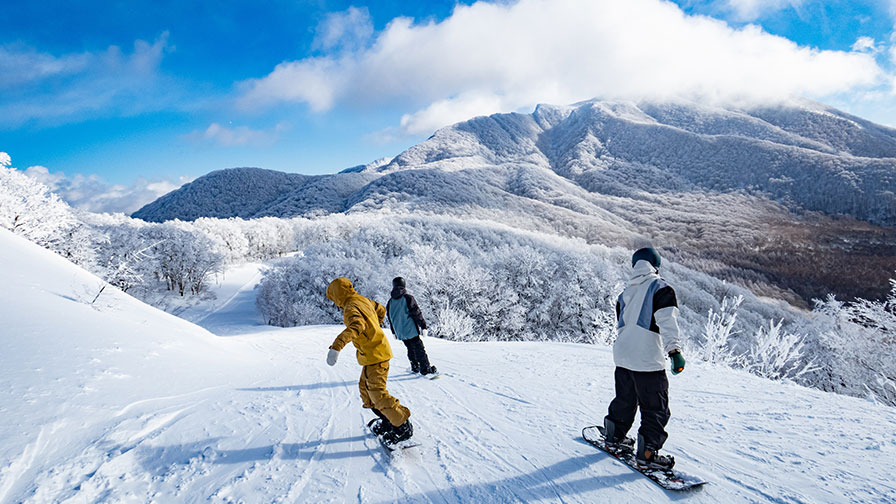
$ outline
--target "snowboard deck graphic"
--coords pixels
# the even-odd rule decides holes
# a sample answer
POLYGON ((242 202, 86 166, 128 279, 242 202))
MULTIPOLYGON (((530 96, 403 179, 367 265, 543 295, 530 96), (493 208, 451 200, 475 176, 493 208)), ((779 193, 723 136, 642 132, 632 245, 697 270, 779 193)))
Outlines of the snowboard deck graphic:
POLYGON ((422 445, 420 443, 412 439, 408 439, 397 443, 390 443, 385 440, 383 436, 374 434, 371 428, 373 424, 379 420, 378 418, 373 418, 367 425, 367 427, 370 432, 388 452, 394 452, 397 450, 404 450, 422 445))
POLYGON ((603 434, 604 430, 602 426, 589 426, 582 429, 582 435, 585 441, 618 460, 637 472, 642 474, 656 484, 664 489, 674 491, 690 491, 701 487, 708 482, 698 477, 682 472, 674 468, 669 470, 643 469, 639 468, 635 460, 634 451, 629 449, 610 450, 605 447, 603 434))

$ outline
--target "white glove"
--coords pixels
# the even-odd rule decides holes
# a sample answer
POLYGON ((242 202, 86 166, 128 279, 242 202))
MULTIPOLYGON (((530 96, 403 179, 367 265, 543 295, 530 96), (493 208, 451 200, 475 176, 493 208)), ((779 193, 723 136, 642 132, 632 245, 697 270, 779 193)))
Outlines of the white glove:
POLYGON ((420 335, 422 337, 426 337, 428 334, 428 329, 425 328, 421 330, 420 335))
POLYGON ((336 363, 338 358, 339 352, 339 351, 333 349, 329 349, 329 351, 327 355, 326 361, 329 366, 334 366, 336 363))

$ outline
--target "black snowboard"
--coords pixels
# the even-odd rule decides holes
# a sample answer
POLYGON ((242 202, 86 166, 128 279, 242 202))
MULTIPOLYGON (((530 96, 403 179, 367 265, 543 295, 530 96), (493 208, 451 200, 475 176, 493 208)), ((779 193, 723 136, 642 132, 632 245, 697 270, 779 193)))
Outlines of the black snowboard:
POLYGON ((664 489, 675 491, 683 491, 692 490, 700 487, 707 482, 695 476, 684 473, 676 469, 662 470, 640 469, 635 461, 634 450, 626 448, 615 450, 609 450, 605 447, 603 434, 605 429, 601 426, 591 426, 583 428, 582 435, 587 442, 615 458, 637 472, 642 474, 664 489))
POLYGON ((368 429, 377 439, 380 443, 387 451, 392 452, 420 446, 420 443, 412 439, 408 439, 397 443, 390 443, 385 440, 383 436, 374 434, 371 428, 373 424, 380 420, 377 418, 373 418, 367 425, 368 429))

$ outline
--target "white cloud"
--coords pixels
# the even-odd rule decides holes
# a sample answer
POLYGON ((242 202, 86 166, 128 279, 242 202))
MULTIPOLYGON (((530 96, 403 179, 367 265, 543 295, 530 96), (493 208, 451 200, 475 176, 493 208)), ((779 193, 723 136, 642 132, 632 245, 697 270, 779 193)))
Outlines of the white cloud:
POLYGON ((135 114, 147 109, 161 109, 171 104, 177 95, 172 91, 173 85, 160 74, 159 67, 164 54, 171 50, 166 31, 151 43, 137 39, 130 54, 115 45, 101 52, 88 52, 55 56, 19 45, 0 46, 0 127, 15 127, 29 121, 62 122, 90 116, 115 114, 122 115, 135 114))
POLYGON ((80 174, 70 177, 61 172, 52 173, 44 166, 31 166, 24 171, 25 174, 43 183, 74 208, 99 213, 121 213, 130 214, 161 196, 180 187, 191 180, 183 176, 177 181, 160 180, 150 181, 140 178, 129 186, 108 184, 96 175, 85 176, 80 174))
POLYGON ((348 74, 350 63, 346 61, 345 63, 329 58, 318 58, 314 57, 299 61, 281 63, 267 77, 246 82, 241 84, 245 92, 239 103, 243 109, 252 110, 282 102, 306 102, 316 113, 332 108, 337 96, 335 86, 349 78, 348 74))
POLYGON ((328 14, 323 21, 317 28, 312 46, 313 49, 327 51, 339 48, 345 50, 354 50, 363 47, 372 37, 374 30, 373 23, 367 8, 350 7, 346 11, 328 14))
POLYGON ((512 104, 505 104, 501 97, 492 94, 471 92, 457 97, 437 101, 425 108, 414 113, 403 115, 400 121, 401 130, 414 134, 430 132, 442 126, 462 121, 480 115, 488 115, 512 108, 512 104))
POLYGON ((872 37, 864 36, 860 36, 853 45, 852 48, 853 51, 861 52, 866 51, 874 52, 877 50, 875 41, 872 37))
POLYGON ((361 51, 343 51, 279 64, 267 77, 244 82, 241 103, 247 110, 285 102, 304 103, 317 112, 343 105, 358 107, 387 104, 413 107, 402 119, 402 130, 419 134, 473 115, 518 110, 540 103, 569 103, 592 98, 640 98, 678 95, 709 99, 776 99, 794 94, 818 97, 881 84, 886 78, 872 55, 858 52, 824 51, 803 47, 785 38, 773 36, 752 25, 737 29, 710 17, 685 15, 677 5, 661 0, 522 0, 513 4, 477 3, 471 6, 458 6, 446 20, 415 25, 409 18, 396 18, 361 51))
POLYGON ((29 84, 50 78, 68 75, 82 71, 89 63, 90 56, 86 54, 74 54, 57 57, 44 53, 39 53, 32 48, 19 46, 0 47, 0 89, 8 89, 14 86, 29 84))
POLYGON ((197 142, 210 142, 224 147, 245 146, 251 145, 256 146, 266 146, 273 145, 278 140, 280 133, 288 130, 290 126, 285 122, 280 122, 271 129, 263 130, 257 130, 244 126, 231 127, 222 125, 218 123, 213 123, 203 131, 195 131, 187 135, 187 139, 197 142))
POLYGON ((767 14, 775 12, 787 8, 796 8, 805 3, 805 0, 726 0, 726 9, 733 13, 736 19, 742 21, 751 21, 756 20, 767 14))
MULTIPOLYGON (((888 51, 890 58, 890 62, 892 65, 896 65, 896 30, 894 32, 890 34, 889 47, 888 51)), ((894 26, 894 31, 896 28, 894 26)))

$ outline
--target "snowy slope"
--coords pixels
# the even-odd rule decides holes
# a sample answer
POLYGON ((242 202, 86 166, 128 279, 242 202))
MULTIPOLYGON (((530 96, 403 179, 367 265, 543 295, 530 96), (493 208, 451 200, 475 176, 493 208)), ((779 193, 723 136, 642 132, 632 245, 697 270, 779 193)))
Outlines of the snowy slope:
POLYGON ((153 438, 159 430, 183 416, 193 402, 201 401, 203 392, 223 388, 228 381, 219 371, 252 361, 249 355, 238 357, 234 346, 191 324, 146 305, 109 287, 90 305, 104 283, 60 257, 0 229, 0 314, 3 351, 0 356, 0 502, 14 502, 29 496, 39 503, 73 497, 108 458, 131 451, 140 441, 153 438), (66 467, 62 469, 57 465, 65 459, 66 467))
MULTIPOLYGON (((347 350, 332 369, 324 364, 325 349, 341 328, 328 326, 275 329, 259 325, 253 317, 250 292, 258 275, 249 268, 234 273, 220 288, 219 302, 193 317, 226 336, 218 336, 115 292, 105 292, 90 306, 100 281, 63 260, 0 230, 0 339, 0 502, 503 502, 663 502, 677 499, 584 443, 579 436, 581 427, 600 421, 613 392, 610 348, 560 343, 455 343, 434 339, 425 341, 432 359, 447 376, 435 382, 412 377, 400 346, 395 343, 389 389, 411 409, 421 447, 389 457, 366 433, 356 385, 359 368, 347 350)), ((712 481, 704 490, 689 497, 690 502, 895 502, 896 416, 893 409, 857 399, 767 381, 742 373, 691 364, 684 374, 670 378, 673 416, 667 450, 677 456, 679 465, 712 481)))

